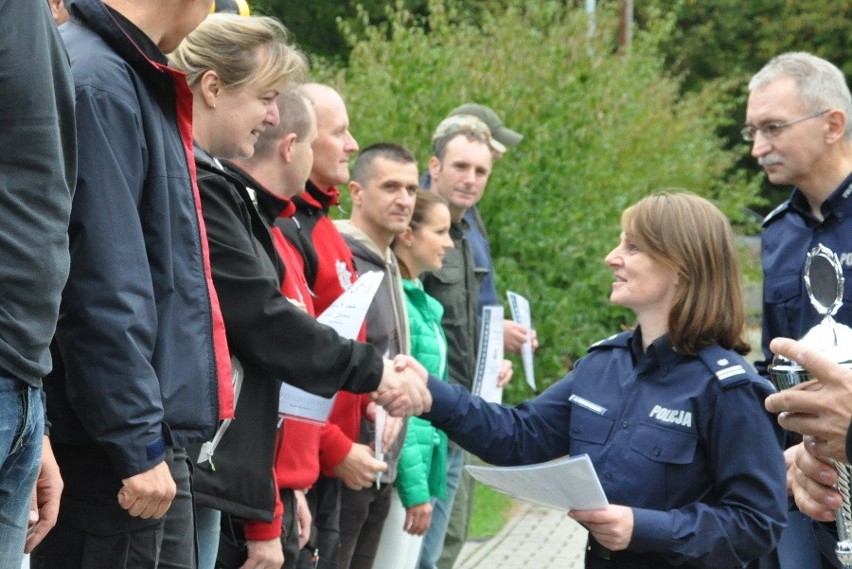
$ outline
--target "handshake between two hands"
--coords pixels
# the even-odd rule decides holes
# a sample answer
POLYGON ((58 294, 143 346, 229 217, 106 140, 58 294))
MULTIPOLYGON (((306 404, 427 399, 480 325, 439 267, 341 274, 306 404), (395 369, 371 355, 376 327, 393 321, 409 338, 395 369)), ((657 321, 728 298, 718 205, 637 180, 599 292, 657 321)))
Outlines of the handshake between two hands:
POLYGON ((385 360, 384 370, 378 390, 372 394, 372 398, 386 410, 389 415, 396 417, 404 417, 421 414, 430 410, 432 403, 431 395, 427 387, 428 374, 424 367, 412 357, 404 355, 398 355, 392 360, 385 360))

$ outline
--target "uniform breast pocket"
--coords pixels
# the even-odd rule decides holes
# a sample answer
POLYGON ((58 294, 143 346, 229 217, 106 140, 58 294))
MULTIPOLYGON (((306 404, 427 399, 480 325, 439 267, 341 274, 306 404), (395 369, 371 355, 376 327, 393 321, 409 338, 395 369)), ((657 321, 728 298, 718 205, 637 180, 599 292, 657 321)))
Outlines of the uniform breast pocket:
POLYGON ((587 452, 589 447, 595 447, 605 444, 610 437, 615 421, 612 419, 575 404, 571 408, 570 428, 571 442, 570 454, 576 454, 587 452))
POLYGON ((693 484, 700 485, 707 473, 695 463, 698 444, 698 438, 695 434, 669 428, 657 424, 639 423, 631 441, 632 456, 628 457, 628 470, 637 473, 637 479, 643 481, 636 490, 644 495, 644 505, 662 504, 683 492, 685 487, 693 484))
POLYGON ((767 275, 764 284, 764 299, 767 304, 783 306, 799 298, 802 292, 802 281, 801 276, 797 273, 785 273, 783 274, 767 275))
POLYGON ((681 465, 692 463, 694 459, 698 440, 696 435, 648 423, 640 423, 637 427, 632 444, 633 450, 645 457, 656 462, 681 465))

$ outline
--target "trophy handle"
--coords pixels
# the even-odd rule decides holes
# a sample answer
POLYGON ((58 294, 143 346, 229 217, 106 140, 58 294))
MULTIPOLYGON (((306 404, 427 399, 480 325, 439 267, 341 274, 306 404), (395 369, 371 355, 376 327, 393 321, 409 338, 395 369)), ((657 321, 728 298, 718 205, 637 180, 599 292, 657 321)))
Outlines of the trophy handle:
POLYGON ((835 552, 841 564, 847 569, 852 569, 852 500, 850 497, 850 475, 852 472, 850 465, 838 461, 834 461, 838 474, 838 481, 834 486, 840 493, 843 499, 842 504, 836 513, 836 521, 839 539, 836 548, 835 552))

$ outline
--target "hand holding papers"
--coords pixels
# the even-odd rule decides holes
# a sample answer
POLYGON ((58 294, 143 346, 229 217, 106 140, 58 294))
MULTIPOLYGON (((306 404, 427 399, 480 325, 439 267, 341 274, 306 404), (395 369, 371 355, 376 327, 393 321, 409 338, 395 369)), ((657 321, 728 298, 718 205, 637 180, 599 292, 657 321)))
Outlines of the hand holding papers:
POLYGON ((500 467, 470 465, 465 467, 474 478, 487 485, 518 499, 538 505, 568 511, 606 508, 608 502, 588 455, 583 454, 573 457, 566 457, 543 463, 522 466, 500 467))
MULTIPOLYGON (((531 322, 531 315, 529 301, 524 297, 508 290, 507 295, 513 320, 532 331, 531 322)), ((536 392, 536 384, 534 375, 533 360, 532 338, 528 337, 526 342, 521 347, 521 355, 525 377, 528 384, 533 391, 536 392)))

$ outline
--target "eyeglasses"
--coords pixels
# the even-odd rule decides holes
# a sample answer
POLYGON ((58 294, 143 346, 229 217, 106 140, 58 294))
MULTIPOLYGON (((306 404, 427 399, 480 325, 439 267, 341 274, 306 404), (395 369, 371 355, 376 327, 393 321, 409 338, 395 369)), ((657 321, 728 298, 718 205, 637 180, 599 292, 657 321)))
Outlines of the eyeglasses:
POLYGON ((784 123, 773 122, 761 127, 757 127, 748 125, 741 129, 740 133, 744 141, 753 143, 755 135, 759 132, 767 139, 771 139, 775 138, 781 134, 783 130, 796 124, 805 121, 825 115, 831 109, 828 109, 791 121, 784 123))

